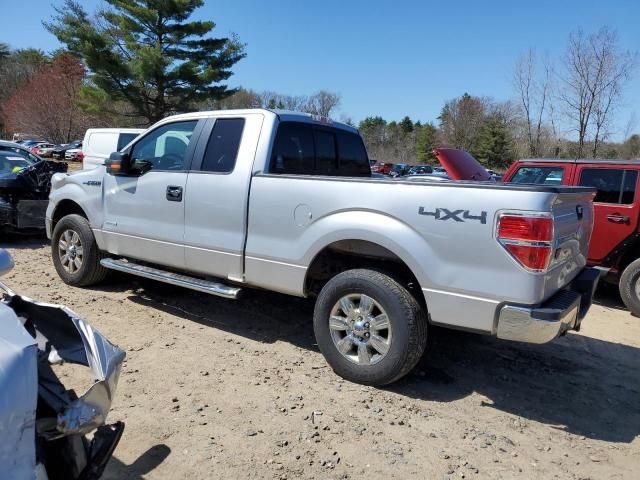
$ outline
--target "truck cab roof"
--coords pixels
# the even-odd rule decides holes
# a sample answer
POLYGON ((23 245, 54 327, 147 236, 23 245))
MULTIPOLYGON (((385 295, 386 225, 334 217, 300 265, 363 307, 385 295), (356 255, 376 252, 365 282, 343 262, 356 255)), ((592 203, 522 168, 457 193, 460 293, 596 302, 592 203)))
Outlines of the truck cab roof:
POLYGON ((213 116, 239 116, 258 113, 271 115, 275 115, 281 121, 288 121, 306 123, 317 125, 322 124, 354 133, 359 133, 356 128, 345 123, 339 122, 326 117, 305 113, 285 110, 256 108, 258 109, 217 110, 211 111, 203 111, 174 115, 164 119, 157 124, 178 120, 186 120, 203 118, 213 116))

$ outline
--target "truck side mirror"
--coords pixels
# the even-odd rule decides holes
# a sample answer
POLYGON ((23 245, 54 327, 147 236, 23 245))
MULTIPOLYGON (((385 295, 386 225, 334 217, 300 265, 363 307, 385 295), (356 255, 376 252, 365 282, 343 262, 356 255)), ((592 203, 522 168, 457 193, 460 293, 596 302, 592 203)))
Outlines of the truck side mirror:
POLYGON ((126 175, 130 172, 131 166, 131 161, 129 153, 119 152, 113 152, 105 163, 107 173, 114 175, 126 175))
POLYGON ((0 249, 0 276, 1 276, 8 272, 13 268, 14 264, 12 257, 8 251, 4 249, 0 249))

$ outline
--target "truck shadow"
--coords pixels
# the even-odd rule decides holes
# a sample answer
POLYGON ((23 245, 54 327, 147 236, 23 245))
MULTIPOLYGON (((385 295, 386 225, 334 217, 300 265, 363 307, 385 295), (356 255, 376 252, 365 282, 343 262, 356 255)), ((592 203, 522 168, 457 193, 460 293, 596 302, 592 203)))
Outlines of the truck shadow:
MULTIPOLYGON (((464 398, 476 392, 487 398, 478 408, 493 408, 578 435, 613 442, 631 442, 640 432, 640 349, 571 333, 547 345, 531 345, 500 341, 494 338, 437 328, 432 328, 428 348, 418 367, 407 377, 386 389, 391 392, 424 401, 449 402, 464 398)), ((135 280, 137 287, 129 297, 130 301, 266 344, 283 340, 305 349, 317 351, 312 330, 313 301, 261 291, 249 291, 241 301, 234 302, 143 280, 135 280)))
POLYGON ((162 444, 158 444, 150 448, 139 457, 130 465, 124 463, 115 456, 111 458, 104 472, 102 479, 107 480, 111 479, 116 480, 142 480, 149 473, 159 466, 171 453, 171 449, 166 445, 162 444))
POLYGON ((39 249, 49 244, 49 241, 44 233, 38 235, 34 234, 26 235, 12 234, 0 231, 0 248, 6 248, 14 250, 30 250, 39 249))

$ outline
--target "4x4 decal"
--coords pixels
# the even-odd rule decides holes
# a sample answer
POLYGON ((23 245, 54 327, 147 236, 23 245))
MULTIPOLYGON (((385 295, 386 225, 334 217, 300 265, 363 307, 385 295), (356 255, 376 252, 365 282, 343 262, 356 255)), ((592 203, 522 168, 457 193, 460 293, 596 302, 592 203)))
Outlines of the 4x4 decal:
POLYGON ((421 215, 432 216, 437 220, 452 220, 456 222, 463 222, 466 220, 473 220, 480 221, 481 224, 486 224, 487 220, 487 211, 481 211, 479 215, 472 215, 469 210, 451 210, 444 208, 437 208, 432 212, 426 211, 424 207, 419 207, 418 213, 421 215))

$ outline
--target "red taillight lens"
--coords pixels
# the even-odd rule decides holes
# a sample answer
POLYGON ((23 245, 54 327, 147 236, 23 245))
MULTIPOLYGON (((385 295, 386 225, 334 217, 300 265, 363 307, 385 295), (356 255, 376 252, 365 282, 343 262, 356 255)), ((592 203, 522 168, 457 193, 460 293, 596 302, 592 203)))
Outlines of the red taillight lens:
POLYGON ((534 246, 511 244, 505 244, 504 247, 525 267, 532 270, 545 270, 548 265, 552 250, 551 246, 534 246))
POLYGON ((552 241, 553 237, 553 219, 548 217, 530 217, 510 215, 504 215, 499 219, 498 236, 501 239, 532 241, 541 241, 545 242, 552 241))
POLYGON ((82 151, 79 151, 77 154, 77 158, 79 161, 83 161, 84 157, 84 155, 82 151))
POLYGON ((498 221, 497 238, 501 245, 525 268, 536 271, 543 271, 548 268, 553 248, 553 219, 549 217, 514 215, 506 215, 500 217, 498 221))

